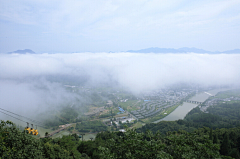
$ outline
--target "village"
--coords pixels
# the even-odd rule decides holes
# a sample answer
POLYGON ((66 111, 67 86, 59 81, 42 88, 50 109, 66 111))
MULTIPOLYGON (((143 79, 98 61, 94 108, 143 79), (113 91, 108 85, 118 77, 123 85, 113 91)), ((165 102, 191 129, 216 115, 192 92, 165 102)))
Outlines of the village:
POLYGON ((207 108, 211 107, 212 106, 216 105, 220 103, 224 103, 234 101, 240 101, 240 97, 230 97, 228 98, 214 98, 210 99, 207 101, 206 102, 206 103, 200 106, 200 110, 206 113, 208 113, 207 108))
MULTIPOLYGON (((164 110, 166 110, 172 107, 176 108, 179 105, 186 101, 187 98, 194 95, 198 91, 195 89, 186 89, 178 90, 164 89, 156 90, 151 92, 149 91, 143 93, 139 96, 134 98, 128 94, 124 96, 122 91, 107 92, 112 96, 112 100, 108 100, 104 106, 98 107, 92 109, 88 112, 84 113, 84 115, 97 119, 101 120, 106 126, 120 128, 121 124, 128 123, 133 123, 138 121, 142 119, 148 119, 161 114, 165 116, 169 114, 164 110)), ((88 93, 92 89, 87 89, 88 93)), ((103 92, 98 92, 99 95, 103 92)))

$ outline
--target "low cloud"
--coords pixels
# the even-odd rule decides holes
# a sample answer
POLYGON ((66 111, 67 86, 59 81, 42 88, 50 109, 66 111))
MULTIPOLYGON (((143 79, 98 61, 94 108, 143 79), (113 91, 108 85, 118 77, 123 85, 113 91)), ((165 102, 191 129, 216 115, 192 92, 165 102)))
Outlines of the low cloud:
POLYGON ((27 84, 29 79, 48 77, 50 76, 74 78, 75 81, 82 81, 86 84, 93 84, 117 82, 120 86, 125 87, 134 92, 149 89, 153 89, 181 82, 188 82, 206 85, 221 85, 238 84, 240 77, 240 62, 240 55, 234 54, 229 55, 225 54, 209 55, 211 54, 149 54, 127 53, 76 53, 72 54, 42 54, 34 55, 30 54, 24 55, 1 55, 0 62, 0 74, 1 80, 5 79, 6 80, 26 80, 27 84))
POLYGON ((192 83, 207 86, 213 85, 218 86, 224 85, 239 86, 240 76, 240 55, 236 54, 218 54, 214 55, 206 54, 160 54, 120 53, 76 53, 72 54, 28 54, 24 55, 12 54, 0 54, 0 95, 1 107, 14 112, 18 112, 23 115, 32 113, 32 110, 36 111, 49 109, 49 106, 58 106, 65 103, 66 104, 77 100, 81 102, 83 100, 80 96, 66 90, 63 85, 67 83, 75 85, 88 86, 97 86, 101 85, 116 86, 126 89, 136 94, 146 90, 152 90, 166 87, 179 83, 192 83))

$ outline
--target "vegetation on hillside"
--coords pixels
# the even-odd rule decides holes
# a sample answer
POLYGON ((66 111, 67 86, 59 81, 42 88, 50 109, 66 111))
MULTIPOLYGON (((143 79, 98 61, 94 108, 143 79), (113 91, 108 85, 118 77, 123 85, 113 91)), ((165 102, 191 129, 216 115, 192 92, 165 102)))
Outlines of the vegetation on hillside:
MULTIPOLYGON (((130 158, 134 159, 143 158, 170 158, 183 159, 202 158, 223 158, 227 159, 236 158, 240 158, 240 102, 231 101, 229 102, 222 102, 211 106, 207 108, 208 113, 204 113, 197 107, 190 111, 183 120, 171 121, 162 121, 156 124, 152 123, 147 124, 140 128, 136 129, 127 129, 126 133, 115 131, 125 126, 132 127, 137 121, 133 123, 123 123, 119 122, 119 127, 113 121, 112 132, 107 131, 107 126, 100 121, 87 119, 83 117, 79 118, 75 108, 67 107, 58 113, 53 120, 46 121, 46 126, 55 128, 59 125, 71 122, 76 122, 75 128, 68 128, 72 131, 85 133, 92 132, 99 132, 94 141, 82 141, 79 135, 75 134, 67 135, 60 138, 53 139, 48 137, 44 138, 38 138, 19 129, 11 121, 1 121, 0 126, 0 158, 77 158, 96 158, 117 159, 130 158)), ((111 121, 117 120, 112 117, 111 121)), ((228 96, 233 95, 228 92, 228 96)), ((112 104, 116 107, 116 103, 112 104)), ((220 95, 226 97, 222 94, 220 95)))
POLYGON ((13 123, 9 121, 5 122, 1 120, 0 133, 0 156, 3 158, 104 158, 111 158, 115 159, 120 158, 154 158, 152 159, 161 158, 175 158, 179 159, 183 158, 187 159, 198 158, 232 158, 223 156, 239 157, 239 151, 240 139, 239 135, 240 128, 214 130, 212 131, 208 128, 202 128, 197 130, 193 133, 189 133, 185 131, 180 130, 176 132, 169 132, 165 137, 160 133, 156 133, 154 134, 149 131, 142 133, 137 133, 134 129, 129 130, 125 133, 119 132, 105 132, 99 133, 94 141, 83 141, 79 140, 79 136, 75 134, 62 137, 63 138, 50 139, 52 138, 35 139, 30 135, 17 129, 13 123), (236 147, 231 147, 236 145, 236 147))

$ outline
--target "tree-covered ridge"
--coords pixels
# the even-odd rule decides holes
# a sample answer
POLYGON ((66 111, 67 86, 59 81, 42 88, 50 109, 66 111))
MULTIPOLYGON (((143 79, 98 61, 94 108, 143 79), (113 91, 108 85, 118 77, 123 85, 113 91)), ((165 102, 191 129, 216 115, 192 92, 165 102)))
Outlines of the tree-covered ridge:
POLYGON ((159 132, 154 134, 150 131, 146 131, 145 133, 138 133, 133 129, 129 130, 125 133, 119 132, 108 132, 108 131, 97 134, 96 140, 90 141, 81 141, 76 134, 65 136, 61 138, 51 139, 53 138, 47 138, 37 139, 30 135, 17 129, 13 123, 8 121, 7 122, 1 121, 0 130, 0 156, 3 158, 108 158, 133 158, 170 158, 183 159, 202 158, 232 158, 228 156, 231 156, 235 158, 239 158, 240 138, 240 128, 222 129, 213 130, 209 128, 200 128, 191 133, 181 130, 173 132, 168 132, 165 136, 159 132))
POLYGON ((240 102, 233 102, 229 103, 229 102, 226 103, 227 102, 223 103, 210 107, 207 109, 209 113, 217 115, 225 119, 238 120, 240 120, 240 102))
POLYGON ((105 146, 97 147, 100 152, 100 157, 103 158, 148 158, 153 158, 151 159, 160 158, 180 158, 178 159, 185 158, 213 158, 220 157, 219 150, 219 144, 214 144, 209 140, 207 135, 199 136, 195 134, 191 134, 184 131, 180 131, 176 133, 168 134, 168 136, 164 137, 159 133, 154 134, 149 131, 145 133, 138 133, 134 130, 129 130, 125 133, 115 133, 105 132, 101 134, 96 138, 99 139, 105 138, 105 146))
POLYGON ((166 135, 170 132, 181 130, 184 130, 192 133, 196 133, 200 134, 205 133, 213 134, 210 136, 214 143, 220 143, 221 147, 220 153, 224 155, 229 155, 236 158, 240 158, 239 154, 240 146, 240 122, 239 118, 240 104, 239 102, 227 102, 223 103, 219 103, 210 107, 207 109, 209 113, 204 113, 197 107, 191 110, 186 116, 184 120, 170 121, 162 121, 156 124, 152 123, 148 124, 138 129, 137 128, 137 132, 146 132, 149 130, 155 133, 159 132, 166 135), (215 130, 210 133, 210 128, 215 130))

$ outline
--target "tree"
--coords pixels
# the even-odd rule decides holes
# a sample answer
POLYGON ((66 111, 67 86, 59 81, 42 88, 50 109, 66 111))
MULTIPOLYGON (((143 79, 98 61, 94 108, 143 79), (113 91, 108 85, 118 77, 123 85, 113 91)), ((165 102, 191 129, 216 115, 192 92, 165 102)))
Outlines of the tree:
MULTIPOLYGON (((149 159, 168 158, 188 159, 197 158, 220 158, 219 149, 219 144, 213 144, 206 135, 202 136, 185 132, 183 134, 175 133, 168 134, 170 135, 162 139, 162 135, 159 133, 154 134, 150 131, 146 131, 146 133, 137 133, 134 129, 128 130, 124 133, 117 132, 115 136, 108 135, 110 139, 105 139, 105 144, 98 147, 99 154, 99 158, 112 158, 116 159, 125 158, 151 158, 149 159)), ((114 135, 114 133, 111 134, 114 135)))
POLYGON ((213 135, 213 142, 214 144, 218 144, 218 137, 216 133, 213 135))
POLYGON ((42 147, 40 141, 33 138, 31 134, 25 133, 25 131, 21 132, 11 121, 6 121, 6 122, 1 120, 0 127, 0 158, 43 158, 42 155, 42 147))
POLYGON ((224 134, 224 138, 223 141, 221 145, 220 153, 223 155, 227 156, 229 154, 230 150, 230 146, 228 133, 227 132, 224 134))
POLYGON ((212 128, 210 129, 209 140, 213 141, 213 135, 212 128))
POLYGON ((237 140, 237 148, 240 154, 240 137, 238 137, 237 140))

